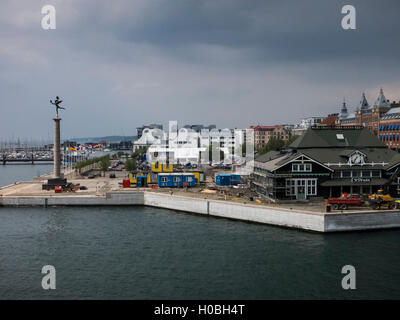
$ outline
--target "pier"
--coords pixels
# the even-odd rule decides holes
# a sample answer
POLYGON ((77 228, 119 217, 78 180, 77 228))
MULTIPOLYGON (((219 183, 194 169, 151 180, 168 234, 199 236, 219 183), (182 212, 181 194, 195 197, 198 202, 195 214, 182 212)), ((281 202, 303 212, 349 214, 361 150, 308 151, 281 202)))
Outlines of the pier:
MULTIPOLYGON (((124 189, 119 186, 117 179, 100 178, 91 180, 76 177, 68 181, 86 186, 85 190, 56 194, 52 191, 42 190, 40 181, 23 182, 0 188, 0 206, 22 207, 27 206, 37 206, 42 207, 59 206, 149 206, 197 214, 209 217, 224 218, 248 222, 266 224, 323 233, 396 228, 400 228, 400 210, 393 210, 375 211, 370 209, 360 210, 349 210, 342 212, 324 212, 321 207, 301 205, 278 205, 250 203, 243 201, 221 200, 210 198, 204 195, 200 197, 187 192, 152 190, 148 188, 130 189, 124 189)), ((71 172, 71 178, 77 173, 71 172)))
POLYGON ((8 163, 21 163, 34 164, 38 162, 53 162, 53 158, 35 158, 33 155, 29 158, 19 158, 21 159, 15 158, 7 158, 4 154, 1 160, 2 165, 6 165, 8 163))

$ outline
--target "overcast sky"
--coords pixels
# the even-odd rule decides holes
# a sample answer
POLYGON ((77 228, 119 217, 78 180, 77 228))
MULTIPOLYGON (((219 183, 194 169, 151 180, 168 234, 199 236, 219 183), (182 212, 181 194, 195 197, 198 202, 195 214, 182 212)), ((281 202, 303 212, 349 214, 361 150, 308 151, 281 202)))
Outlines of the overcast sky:
POLYGON ((110 135, 135 135, 137 126, 150 123, 166 123, 170 120, 177 120, 180 125, 191 123, 243 128, 256 124, 296 123, 303 117, 325 115, 339 111, 344 95, 352 112, 357 105, 364 90, 370 103, 375 100, 382 85, 388 100, 400 100, 400 1, 353 1, 326 1, 186 0, 45 0, 0 0, 0 140, 11 137, 52 138, 54 109, 48 102, 59 94, 68 110, 62 113, 62 138, 110 135), (41 7, 50 3, 56 7, 57 30, 42 30, 41 25, 41 7), (343 30, 341 26, 341 7, 347 4, 355 6, 357 14, 357 30, 343 30))

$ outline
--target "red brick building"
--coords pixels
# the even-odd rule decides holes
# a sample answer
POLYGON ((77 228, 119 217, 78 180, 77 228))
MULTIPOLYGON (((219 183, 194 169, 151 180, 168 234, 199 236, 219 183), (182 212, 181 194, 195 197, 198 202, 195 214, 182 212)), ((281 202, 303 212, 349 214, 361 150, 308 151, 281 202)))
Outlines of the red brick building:
POLYGON ((344 101, 336 123, 337 125, 346 126, 364 126, 374 133, 380 139, 387 144, 389 148, 398 150, 400 147, 400 103, 393 102, 391 103, 385 96, 381 87, 378 97, 373 105, 370 106, 363 92, 359 107, 356 109, 355 113, 349 114, 345 103, 344 101))

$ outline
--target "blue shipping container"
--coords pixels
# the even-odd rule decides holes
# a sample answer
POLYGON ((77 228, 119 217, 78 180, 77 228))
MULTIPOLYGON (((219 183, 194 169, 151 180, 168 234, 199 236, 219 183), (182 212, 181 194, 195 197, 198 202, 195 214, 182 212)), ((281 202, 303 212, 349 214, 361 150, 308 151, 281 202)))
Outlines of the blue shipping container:
POLYGON ((183 173, 159 173, 158 176, 158 186, 161 187, 193 187, 197 184, 197 180, 194 175, 195 174, 183 173))
POLYGON ((216 177, 216 185, 223 186, 227 186, 240 184, 241 183, 241 179, 240 175, 236 174, 217 174, 216 177))

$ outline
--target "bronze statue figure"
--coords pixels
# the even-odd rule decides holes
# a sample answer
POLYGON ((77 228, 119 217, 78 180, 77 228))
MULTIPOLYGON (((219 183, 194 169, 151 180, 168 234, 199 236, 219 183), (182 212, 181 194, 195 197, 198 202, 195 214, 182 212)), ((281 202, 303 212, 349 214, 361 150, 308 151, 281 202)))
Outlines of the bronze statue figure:
POLYGON ((61 102, 62 104, 62 99, 61 101, 57 95, 56 98, 54 102, 51 99, 50 102, 51 104, 55 105, 56 109, 56 114, 58 118, 58 110, 61 109, 65 110, 65 108, 60 106, 61 102))

